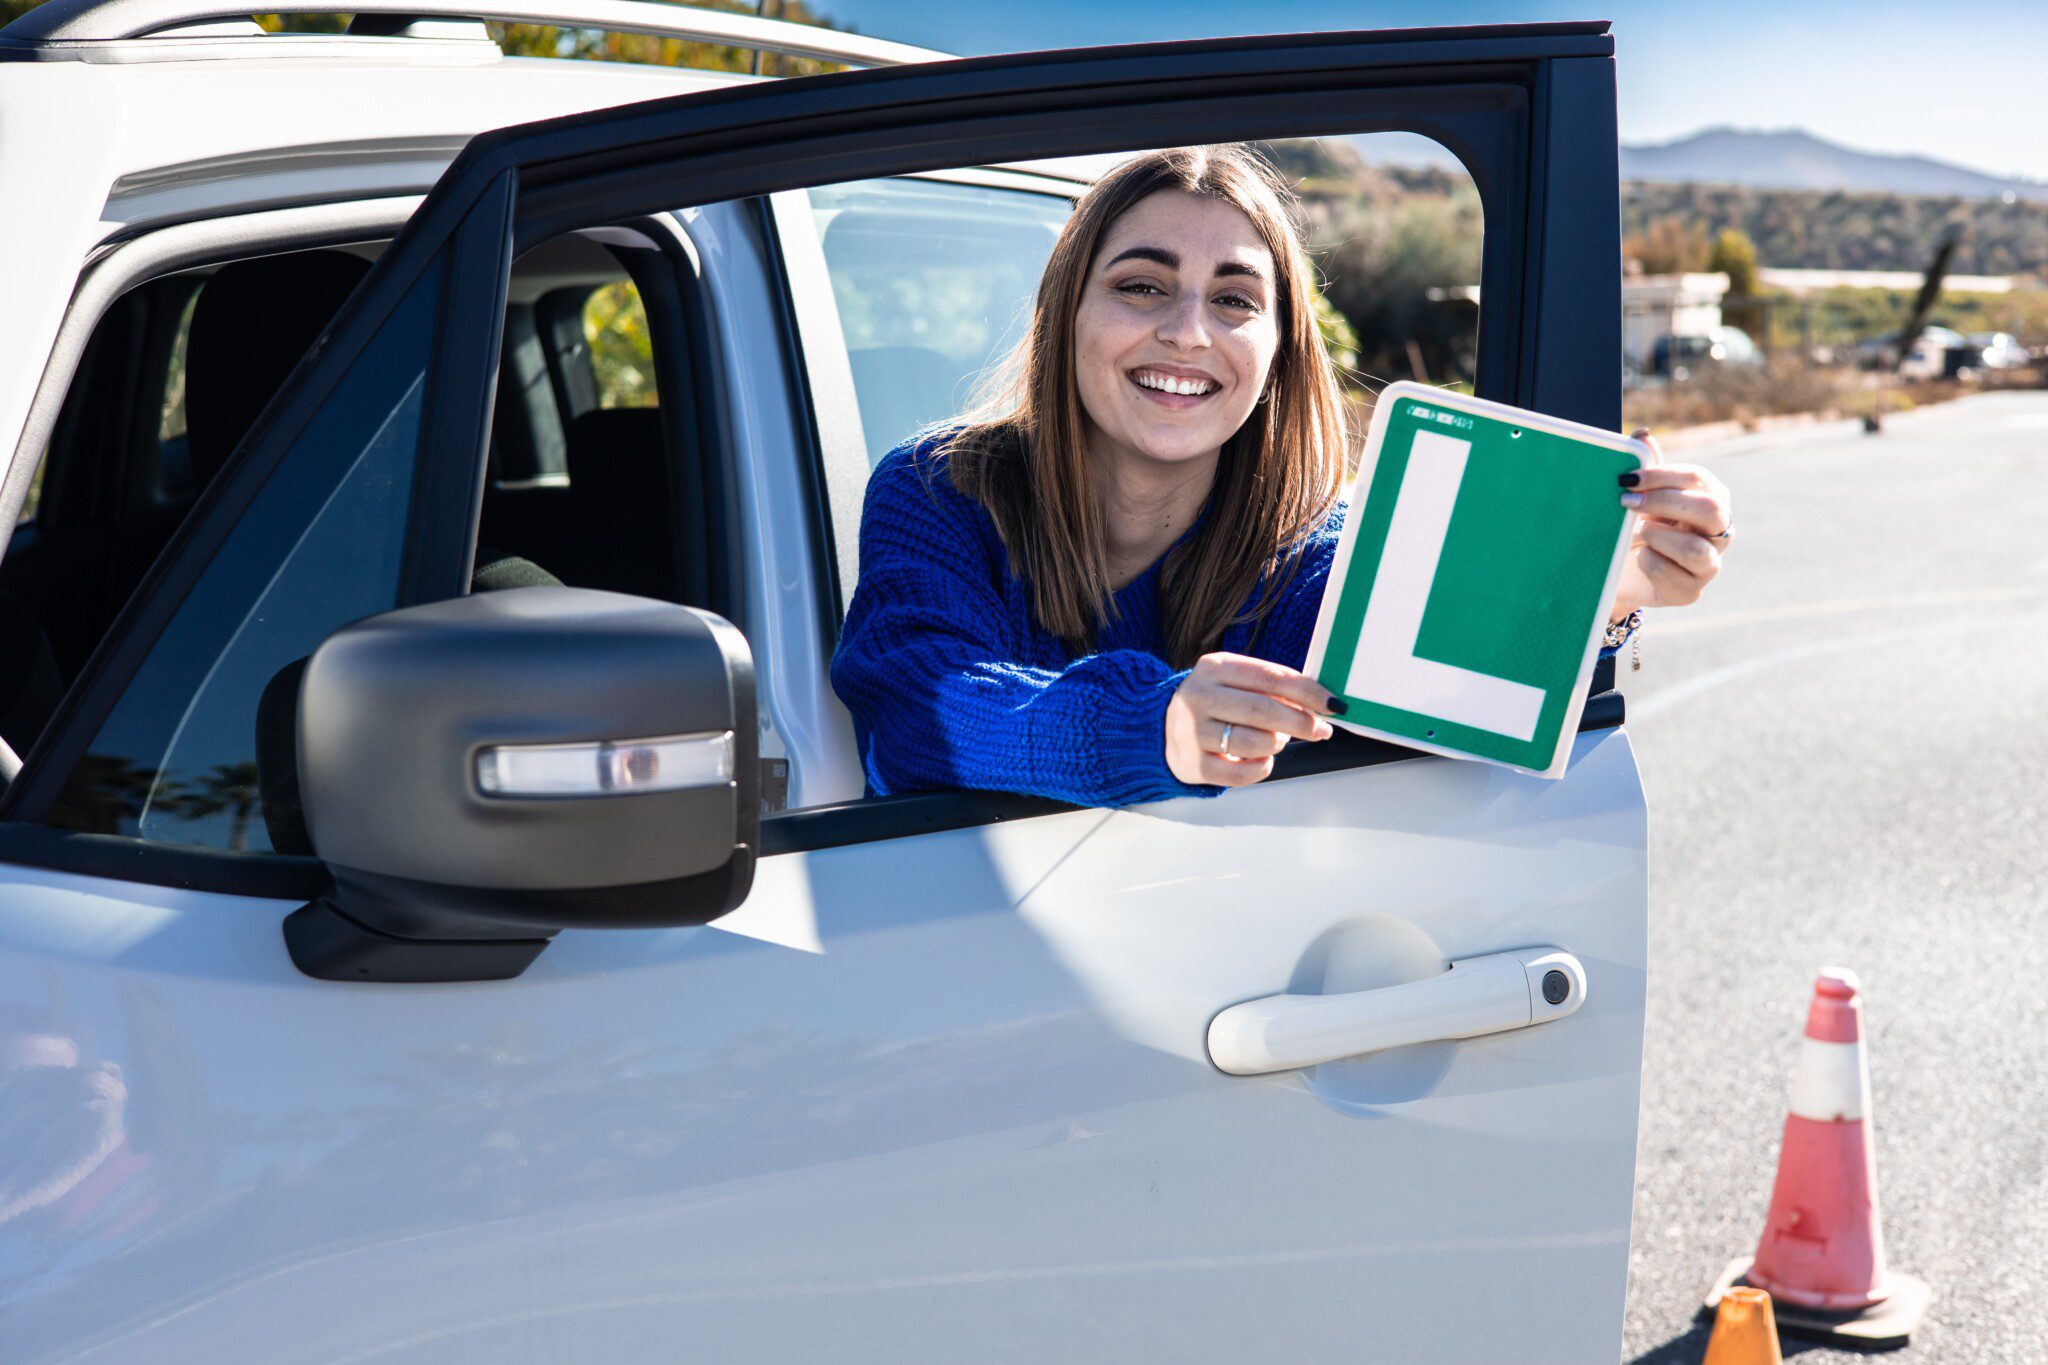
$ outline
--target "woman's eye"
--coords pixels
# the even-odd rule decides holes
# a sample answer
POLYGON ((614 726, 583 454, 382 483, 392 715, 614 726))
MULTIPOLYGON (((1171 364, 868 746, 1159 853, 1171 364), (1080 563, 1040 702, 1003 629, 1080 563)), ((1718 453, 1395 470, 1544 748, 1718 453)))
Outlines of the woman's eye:
POLYGON ((1135 295, 1150 294, 1163 294, 1163 291, 1149 281, 1138 280, 1124 283, 1115 287, 1118 292, 1135 295))
POLYGON ((1227 294, 1216 301, 1224 306, 1257 312, 1259 306, 1257 301, 1240 294, 1227 294))

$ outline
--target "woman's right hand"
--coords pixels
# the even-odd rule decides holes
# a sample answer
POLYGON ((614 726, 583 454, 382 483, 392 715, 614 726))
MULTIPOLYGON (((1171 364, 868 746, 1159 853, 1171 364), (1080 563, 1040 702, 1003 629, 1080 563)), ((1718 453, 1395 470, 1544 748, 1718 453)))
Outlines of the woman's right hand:
POLYGON ((1333 713, 1332 698, 1322 686, 1299 671, 1264 660, 1228 653, 1202 655, 1171 699, 1165 715, 1165 753, 1169 769, 1181 782, 1238 787, 1254 784, 1273 772, 1273 758, 1291 738, 1314 741, 1328 739, 1333 729, 1321 716, 1333 713))

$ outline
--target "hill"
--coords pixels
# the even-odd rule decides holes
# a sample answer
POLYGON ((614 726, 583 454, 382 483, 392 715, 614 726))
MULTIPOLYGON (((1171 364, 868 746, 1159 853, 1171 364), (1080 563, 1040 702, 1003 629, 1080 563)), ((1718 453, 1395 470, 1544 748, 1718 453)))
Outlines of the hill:
POLYGON ((2048 184, 2003 177, 1927 157, 1869 152, 1843 146, 1798 129, 1765 131, 1714 127, 1668 143, 1621 146, 1621 169, 1624 179, 1663 182, 1703 182, 1778 189, 1821 190, 1994 199, 2008 194, 2048 204, 2048 184))
MULTIPOLYGON (((1637 237, 1662 220, 1674 220, 1703 244, 1725 227, 1739 228, 1757 244, 1759 259, 1769 266, 1861 270, 1921 270, 1951 226, 1963 232, 1953 273, 2048 276, 2048 187, 2005 181, 1923 158, 1879 156, 1841 148, 1805 133, 1751 134, 1722 129, 1663 146, 1622 149, 1624 232, 1637 237), (1778 186, 1740 181, 1801 178, 1951 187, 1947 192, 1778 186), (2001 191, 2009 184, 2023 188, 2007 203, 2001 191), (1642 176, 1646 166, 1660 173, 1657 179, 1642 176)), ((1288 145, 1286 169, 1310 199, 1352 197, 1375 203, 1403 195, 1441 195, 1469 182, 1448 152, 1424 138, 1375 134, 1288 145)))

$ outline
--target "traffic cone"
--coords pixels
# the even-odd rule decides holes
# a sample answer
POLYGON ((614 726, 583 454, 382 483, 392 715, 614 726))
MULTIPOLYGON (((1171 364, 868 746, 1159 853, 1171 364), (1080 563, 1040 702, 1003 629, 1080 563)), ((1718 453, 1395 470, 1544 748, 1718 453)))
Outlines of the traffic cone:
POLYGON ((1715 1325, 1701 1365, 1783 1365, 1773 1315, 1771 1297, 1762 1290, 1745 1286, 1731 1288, 1721 1297, 1715 1325))
POLYGON ((1932 1292, 1923 1281, 1887 1270, 1879 1218, 1868 1069, 1862 1043, 1860 985, 1853 971, 1826 967, 1818 977, 1802 1044, 1769 1212, 1754 1258, 1733 1262, 1707 1300, 1710 1309, 1729 1287, 1740 1282, 1766 1291, 1774 1301, 1777 1323, 1789 1332, 1865 1345, 1903 1345, 1923 1315, 1932 1292))

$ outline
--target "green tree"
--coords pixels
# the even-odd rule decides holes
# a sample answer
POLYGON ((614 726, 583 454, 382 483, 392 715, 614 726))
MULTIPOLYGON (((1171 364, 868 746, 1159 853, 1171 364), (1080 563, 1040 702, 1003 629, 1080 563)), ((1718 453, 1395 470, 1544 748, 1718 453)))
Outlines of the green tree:
POLYGON ((1468 181, 1453 194, 1408 196, 1384 203, 1355 203, 1337 210, 1316 232, 1315 246, 1330 302, 1345 316, 1354 332, 1360 367, 1370 375, 1407 374, 1411 369, 1406 346, 1414 341, 1433 376, 1471 376, 1473 335, 1469 306, 1431 299, 1430 291, 1478 284, 1484 218, 1477 194, 1468 181))
POLYGON ((583 328, 599 390, 600 404, 606 407, 650 407, 658 404, 651 337, 641 295, 629 281, 621 281, 598 288, 583 306, 583 328))
POLYGON ((1331 301, 1321 288, 1312 289, 1312 303, 1320 337, 1341 379, 1356 370, 1361 359, 1359 338, 1349 320, 1331 301))
POLYGON ((1733 297, 1750 298, 1760 294, 1756 244, 1740 229, 1729 227, 1721 230, 1715 239, 1706 264, 1707 270, 1727 273, 1730 282, 1729 295, 1733 297))
POLYGON ((1722 304, 1723 322, 1740 329, 1769 349, 1771 341, 1770 306, 1761 295, 1756 248, 1752 240, 1738 228, 1724 227, 1716 235, 1705 266, 1706 270, 1725 273, 1731 283, 1722 304))

